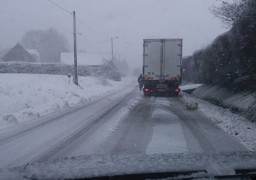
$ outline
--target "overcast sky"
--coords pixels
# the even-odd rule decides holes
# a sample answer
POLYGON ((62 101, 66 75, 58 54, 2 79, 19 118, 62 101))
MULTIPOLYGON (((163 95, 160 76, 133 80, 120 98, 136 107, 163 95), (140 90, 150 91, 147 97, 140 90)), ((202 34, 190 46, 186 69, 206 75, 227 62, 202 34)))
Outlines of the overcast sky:
POLYGON ((53 27, 66 36, 70 43, 70 47, 72 51, 72 15, 65 10, 70 12, 75 10, 77 15, 77 31, 82 34, 78 36, 78 49, 83 49, 90 53, 97 53, 99 56, 110 57, 111 51, 110 37, 119 36, 114 41, 114 51, 115 55, 127 60, 132 67, 140 67, 142 62, 142 40, 145 38, 183 38, 183 56, 191 55, 195 50, 200 49, 206 46, 210 43, 220 34, 227 31, 218 19, 213 16, 209 10, 216 0, 0 0, 0 9, 1 13, 0 20, 1 23, 0 44, 1 49, 7 48, 13 46, 20 41, 25 32, 32 29, 37 29, 44 30, 53 27), (51 1, 55 2, 65 9, 63 10, 52 3, 51 1))

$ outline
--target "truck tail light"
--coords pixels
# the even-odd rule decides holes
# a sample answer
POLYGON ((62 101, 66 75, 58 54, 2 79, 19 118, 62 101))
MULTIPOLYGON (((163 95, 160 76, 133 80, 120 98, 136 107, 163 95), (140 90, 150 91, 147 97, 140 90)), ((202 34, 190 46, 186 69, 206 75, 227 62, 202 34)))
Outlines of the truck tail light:
POLYGON ((176 88, 175 91, 177 94, 180 92, 180 88, 176 88))
POLYGON ((150 92, 150 89, 146 88, 142 89, 145 91, 143 92, 150 92))

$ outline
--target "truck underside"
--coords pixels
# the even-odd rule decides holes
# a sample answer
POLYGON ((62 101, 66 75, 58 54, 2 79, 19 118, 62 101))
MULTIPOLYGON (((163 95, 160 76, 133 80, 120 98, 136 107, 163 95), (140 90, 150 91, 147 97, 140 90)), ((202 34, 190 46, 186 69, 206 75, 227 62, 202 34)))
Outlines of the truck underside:
POLYGON ((163 80, 162 81, 156 80, 152 80, 148 81, 144 81, 144 85, 143 90, 145 96, 149 96, 153 95, 156 96, 160 95, 167 96, 178 96, 180 91, 179 86, 180 82, 175 81, 163 80))

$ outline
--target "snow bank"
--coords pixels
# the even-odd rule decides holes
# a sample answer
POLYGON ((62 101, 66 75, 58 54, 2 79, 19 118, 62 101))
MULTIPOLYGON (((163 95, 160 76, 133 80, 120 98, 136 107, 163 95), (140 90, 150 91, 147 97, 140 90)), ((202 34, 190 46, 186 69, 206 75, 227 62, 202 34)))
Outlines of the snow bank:
POLYGON ((197 88, 203 85, 201 84, 188 84, 180 86, 180 89, 183 91, 188 90, 192 90, 197 88))
POLYGON ((239 93, 234 93, 227 89, 216 86, 203 85, 195 90, 193 93, 194 96, 202 99, 209 100, 216 103, 221 106, 226 107, 241 113, 243 115, 247 118, 252 121, 256 121, 256 93, 248 92, 247 91, 239 93))
MULTIPOLYGON (((211 104, 211 103, 186 94, 183 94, 183 98, 187 101, 193 101, 198 103, 199 104, 198 109, 203 112, 206 116, 210 118, 210 120, 236 139, 246 147, 251 150, 255 151, 256 149, 256 126, 255 122, 250 121, 244 117, 238 114, 232 113, 229 109, 225 109, 221 107, 211 104)), ((214 93, 224 95, 222 93, 213 91, 214 88, 212 88, 208 87, 209 91, 207 92, 212 92, 212 94, 208 95, 212 97, 214 93)), ((207 97, 206 92, 202 92, 203 97, 207 97)), ((244 107, 248 104, 245 103, 241 103, 241 106, 244 107)), ((232 99, 232 96, 229 96, 228 99, 232 99)), ((238 95, 236 96, 241 98, 242 96, 238 95)), ((208 89, 205 87, 203 87, 203 89, 208 89)), ((237 97, 233 96, 235 102, 236 101, 234 97, 237 97)), ((244 101, 240 101, 242 102, 246 102, 245 99, 244 101)), ((198 92, 200 91, 196 90, 198 94, 198 92)))
POLYGON ((95 77, 79 77, 79 86, 77 86, 72 83, 72 78, 69 83, 68 76, 59 75, 17 74, 0 74, 0 130, 37 118, 45 114, 65 109, 80 103, 86 104, 95 99, 102 97, 111 92, 117 91, 128 86, 133 82, 137 82, 135 78, 126 78, 119 82, 95 77))

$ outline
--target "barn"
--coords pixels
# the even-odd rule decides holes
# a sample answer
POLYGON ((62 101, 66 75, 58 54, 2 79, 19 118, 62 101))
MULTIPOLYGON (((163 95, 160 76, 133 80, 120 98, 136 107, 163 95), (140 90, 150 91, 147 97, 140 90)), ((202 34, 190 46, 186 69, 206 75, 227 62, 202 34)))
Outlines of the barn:
POLYGON ((3 56, 2 59, 5 62, 35 62, 37 61, 36 57, 32 55, 18 43, 3 56))

